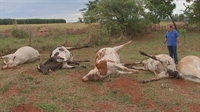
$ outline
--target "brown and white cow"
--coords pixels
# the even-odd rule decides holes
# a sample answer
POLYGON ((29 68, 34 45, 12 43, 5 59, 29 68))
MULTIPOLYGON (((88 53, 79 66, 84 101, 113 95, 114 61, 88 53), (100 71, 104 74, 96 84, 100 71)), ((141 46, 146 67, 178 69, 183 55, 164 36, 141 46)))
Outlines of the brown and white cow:
POLYGON ((195 82, 200 83, 200 58, 196 56, 187 56, 185 57, 184 57, 179 61, 177 69, 178 69, 179 75, 182 78, 186 80, 187 80, 195 82))
MULTIPOLYGON (((60 46, 62 47, 57 47, 52 50, 50 54, 50 57, 45 63, 41 64, 37 67, 38 71, 44 73, 42 74, 47 74, 51 71, 53 71, 63 68, 73 68, 75 67, 70 65, 70 64, 74 64, 79 65, 80 62, 89 62, 89 60, 81 61, 75 61, 73 58, 73 56, 71 52, 69 51, 78 50, 76 49, 86 48, 90 46, 76 47, 68 47, 60 46)), ((84 67, 86 66, 81 66, 84 67)))
POLYGON ((141 54, 147 56, 151 58, 138 62, 137 62, 130 64, 131 63, 127 64, 123 64, 126 66, 134 69, 141 70, 145 70, 153 72, 155 75, 155 77, 151 79, 147 80, 140 81, 142 82, 140 83, 145 83, 159 80, 165 78, 171 78, 178 77, 178 73, 176 67, 176 65, 174 61, 169 55, 165 54, 161 54, 154 56, 149 55, 140 51, 141 54), (136 66, 134 67, 130 67, 131 65, 135 65, 138 64, 142 64, 142 66, 140 67, 136 66))
POLYGON ((34 61, 38 59, 40 59, 40 55, 38 51, 35 49, 29 46, 26 46, 19 48, 15 53, 6 55, 5 56, 1 56, 2 60, 4 58, 8 58, 8 59, 7 63, 4 59, 4 63, 5 65, 1 68, 2 70, 5 69, 11 68, 17 66, 26 62, 29 62, 34 61))
POLYGON ((122 65, 120 61, 119 55, 117 53, 118 50, 122 48, 126 45, 132 43, 132 41, 130 41, 126 43, 121 45, 110 48, 103 48, 99 50, 96 54, 95 61, 95 65, 94 69, 90 70, 88 74, 83 77, 82 80, 83 82, 91 80, 100 80, 108 76, 112 73, 125 74, 129 74, 138 72, 138 70, 130 69, 122 65), (127 71, 121 71, 118 69, 125 70, 127 71))

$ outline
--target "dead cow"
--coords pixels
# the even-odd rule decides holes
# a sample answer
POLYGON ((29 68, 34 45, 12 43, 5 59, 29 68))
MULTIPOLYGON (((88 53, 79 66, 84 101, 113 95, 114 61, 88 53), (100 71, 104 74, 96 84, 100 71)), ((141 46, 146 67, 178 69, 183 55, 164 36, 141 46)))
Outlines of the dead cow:
POLYGON ((130 41, 122 45, 117 46, 110 48, 103 48, 99 50, 96 54, 95 61, 95 65, 94 69, 90 70, 89 73, 82 78, 82 81, 97 80, 103 79, 104 78, 110 75, 111 73, 126 74, 135 73, 139 71, 132 69, 130 69, 124 66, 120 63, 120 59, 118 54, 117 53, 118 50, 122 48, 126 45, 132 43, 132 41, 130 41), (125 70, 127 71, 121 71, 117 69, 125 70))
POLYGON ((149 59, 138 62, 137 62, 130 64, 131 63, 127 64, 124 64, 125 66, 139 70, 147 70, 153 72, 156 76, 153 78, 149 80, 140 81, 142 82, 140 83, 145 83, 159 80, 163 78, 171 78, 178 77, 178 73, 176 69, 176 65, 174 61, 169 55, 165 54, 161 54, 154 56, 149 55, 140 51, 141 54, 146 56, 150 57, 149 59), (142 67, 130 67, 131 65, 135 65, 137 64, 142 64, 142 67))
MULTIPOLYGON (((82 61, 74 61, 72 53, 70 51, 88 47, 90 46, 76 47, 68 47, 60 46, 62 47, 57 47, 51 51, 50 56, 50 58, 43 64, 41 64, 37 67, 38 71, 44 73, 42 74, 47 74, 51 71, 53 71, 63 68, 73 68, 75 67, 70 65, 70 64, 74 64, 79 65, 80 62, 89 62, 88 60, 82 61)), ((84 65, 83 67, 85 67, 84 65)))
POLYGON ((37 50, 33 48, 28 46, 24 46, 24 47, 19 48, 15 53, 7 55, 1 57, 2 59, 4 58, 8 58, 8 59, 7 63, 4 59, 4 63, 5 65, 1 68, 2 70, 5 69, 11 68, 17 66, 26 62, 29 62, 34 61, 38 59, 40 59, 40 55, 38 51, 37 50))
POLYGON ((196 56, 187 56, 183 58, 182 58, 178 64, 178 68, 179 76, 184 79, 187 80, 189 80, 195 82, 200 83, 200 58, 196 56))

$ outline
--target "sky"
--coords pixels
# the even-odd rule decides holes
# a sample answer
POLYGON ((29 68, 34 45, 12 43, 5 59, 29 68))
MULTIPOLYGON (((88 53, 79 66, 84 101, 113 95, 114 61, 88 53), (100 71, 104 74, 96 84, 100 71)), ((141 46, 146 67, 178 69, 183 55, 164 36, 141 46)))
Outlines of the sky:
MULTIPOLYGON (((10 18, 13 19, 28 19, 32 18, 49 19, 65 19, 67 23, 68 22, 77 22, 79 17, 82 17, 81 11, 78 10, 85 8, 86 7, 85 4, 88 3, 89 0, 0 0, 0 19, 10 18)), ((175 0, 176 5, 177 3, 177 7, 174 11, 174 13, 178 14, 183 13, 179 10, 184 10, 183 2, 184 4, 185 2, 185 0, 175 0)))

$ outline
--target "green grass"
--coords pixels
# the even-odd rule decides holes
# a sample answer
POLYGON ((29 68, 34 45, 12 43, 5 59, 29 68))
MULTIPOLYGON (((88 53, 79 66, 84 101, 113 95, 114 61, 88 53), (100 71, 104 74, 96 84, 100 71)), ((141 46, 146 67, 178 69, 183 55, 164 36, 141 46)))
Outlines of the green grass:
POLYGON ((57 106, 53 104, 38 104, 38 107, 48 112, 53 112, 57 111, 57 106))
MULTIPOLYGON (((78 67, 74 69, 63 69, 53 72, 48 75, 43 75, 37 71, 36 67, 39 65, 39 61, 24 64, 12 69, 6 70, 0 70, 0 111, 5 112, 16 106, 24 104, 33 104, 36 108, 49 112, 84 111, 111 111, 115 112, 124 111, 141 111, 148 112, 171 111, 175 106, 181 108, 181 111, 193 111, 187 106, 190 104, 200 106, 199 98, 200 96, 200 91, 199 84, 187 81, 178 81, 184 84, 184 86, 177 84, 175 79, 162 80, 146 84, 141 84, 137 82, 154 77, 153 73, 146 71, 141 71, 140 73, 121 76, 115 74, 101 81, 83 82, 80 79, 94 67, 94 60, 96 51, 103 47, 113 46, 115 45, 103 45, 77 50, 72 52, 76 60, 84 60, 88 59, 91 61, 87 63, 81 63, 87 67, 86 69, 78 67), (131 90, 134 94, 125 93, 125 91, 120 88, 111 88, 110 85, 117 79, 122 77, 126 77, 137 84, 133 85, 129 85, 131 90), (21 92, 16 95, 14 89, 10 94, 9 91, 14 86, 21 92), (136 97, 142 97, 138 102, 132 100, 136 97), (139 90, 141 96, 137 95, 139 90), (4 95, 9 93, 9 96, 4 95), (162 86, 163 83, 165 87, 162 86)), ((123 50, 119 50, 118 52, 122 62, 131 62, 140 61, 148 58, 140 55, 137 51, 141 50, 154 55, 168 52, 166 47, 162 46, 165 32, 157 32, 139 37, 133 39, 133 43, 124 47, 123 50)), ((180 35, 182 44, 178 50, 179 58, 180 59, 185 56, 192 55, 200 56, 199 33, 186 33, 185 41, 180 35)), ((43 58, 43 62, 49 57, 49 50, 44 48, 56 47, 54 46, 64 44, 66 37, 62 36, 55 37, 33 37, 33 46, 39 50, 43 58)), ((8 49, 16 49, 20 46, 27 45, 27 39, 1 38, 1 42, 0 50, 5 51, 8 49)), ((78 37, 73 35, 68 38, 72 43, 76 43, 82 36, 78 37)), ((124 41, 119 43, 115 43, 116 46, 126 42, 124 41)))
MULTIPOLYGON (((41 51, 54 48, 56 46, 60 46, 64 44, 66 40, 66 37, 62 36, 58 36, 54 37, 34 37, 32 38, 32 42, 31 46, 36 49, 38 49, 38 51, 41 51)), ((27 38, 20 39, 16 38, 0 38, 0 55, 11 53, 12 53, 17 50, 17 48, 24 46, 30 45, 29 44, 29 39, 27 38)), ((68 39, 68 40, 72 42, 73 43, 77 41, 78 40, 75 36, 71 35, 71 37, 69 34, 68 39)))

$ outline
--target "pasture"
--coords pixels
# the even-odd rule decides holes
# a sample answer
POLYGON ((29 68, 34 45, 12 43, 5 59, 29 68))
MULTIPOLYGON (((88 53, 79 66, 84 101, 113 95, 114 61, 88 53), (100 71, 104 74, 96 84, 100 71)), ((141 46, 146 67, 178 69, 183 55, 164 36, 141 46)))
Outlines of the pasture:
MULTIPOLYGON (((167 79, 145 84, 138 83, 144 79, 149 79, 155 76, 153 73, 146 71, 141 71, 137 74, 121 75, 113 74, 109 77, 100 81, 82 82, 81 80, 94 66, 94 60, 96 51, 104 47, 110 47, 127 42, 125 41, 108 45, 94 46, 89 48, 77 50, 72 52, 75 60, 90 60, 90 62, 80 63, 88 67, 86 68, 77 67, 73 69, 64 69, 58 70, 47 75, 43 75, 36 70, 40 62, 36 61, 32 63, 27 63, 8 70, 0 70, 0 112, 7 112, 11 111, 16 112, 30 112, 28 111, 37 112, 77 112, 81 111, 86 112, 102 111, 117 112, 161 112, 159 111, 168 112, 195 112, 200 109, 200 104, 199 100, 200 96, 200 88, 199 84, 179 79, 167 79)), ((139 54, 138 51, 141 50, 154 55, 164 53, 168 54, 167 48, 163 44, 165 31, 159 31, 143 35, 133 38, 133 43, 124 47, 118 51, 122 63, 139 61, 148 58, 139 54)), ((178 48, 179 60, 183 57, 189 55, 193 55, 200 56, 199 33, 187 33, 185 37, 180 36, 181 42, 181 46, 178 48)), ((33 39, 33 47, 39 50, 43 62, 47 60, 49 56, 50 48, 63 44, 66 38, 65 36, 58 36, 57 38, 53 37, 38 37, 33 39)), ((27 45, 27 39, 0 38, 0 51, 7 53, 12 51, 6 50, 6 45, 9 49, 13 48, 16 49, 20 46, 27 45)), ((74 39, 74 35, 71 35, 70 39, 72 43, 78 41, 78 39, 74 39)), ((1 66, 3 63, 1 59, 1 66)))

